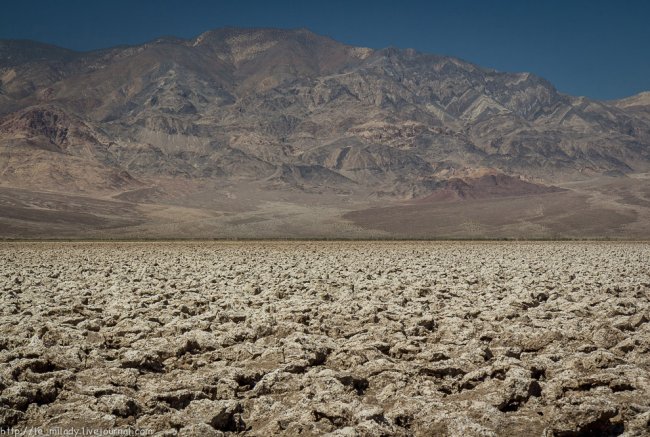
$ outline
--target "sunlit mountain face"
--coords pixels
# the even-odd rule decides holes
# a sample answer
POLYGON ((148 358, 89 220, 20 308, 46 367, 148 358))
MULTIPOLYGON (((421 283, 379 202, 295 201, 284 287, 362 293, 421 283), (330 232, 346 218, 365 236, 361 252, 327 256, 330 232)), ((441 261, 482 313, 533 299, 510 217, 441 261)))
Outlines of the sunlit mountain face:
POLYGON ((650 100, 646 93, 619 101, 603 102, 559 93, 548 81, 529 73, 509 73, 490 70, 459 59, 399 49, 374 50, 346 45, 303 29, 293 30, 227 28, 206 32, 193 39, 161 38, 142 45, 81 52, 27 41, 0 41, 0 195, 7 206, 0 214, 8 235, 41 232, 33 222, 53 224, 57 232, 106 232, 128 235, 260 235, 411 235, 418 236, 463 236, 470 228, 439 217, 456 207, 466 223, 480 222, 504 210, 503 219, 489 219, 478 232, 493 236, 514 236, 524 228, 538 236, 597 235, 603 230, 591 220, 576 218, 566 208, 576 204, 581 212, 606 216, 609 232, 636 235, 647 231, 647 225, 636 224, 650 203, 648 183, 638 183, 650 169, 650 100), (89 214, 83 231, 73 221, 89 214), (614 197, 605 201, 602 192, 613 193, 614 197))

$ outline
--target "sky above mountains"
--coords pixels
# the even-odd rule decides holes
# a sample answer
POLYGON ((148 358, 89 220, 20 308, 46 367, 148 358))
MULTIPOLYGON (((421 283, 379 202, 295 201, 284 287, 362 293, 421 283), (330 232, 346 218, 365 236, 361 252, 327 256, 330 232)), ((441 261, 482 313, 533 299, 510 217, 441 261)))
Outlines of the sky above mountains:
POLYGON ((124 0, 102 1, 73 0, 51 1, 24 0, 6 3, 0 16, 0 39, 32 39, 78 50, 88 50, 124 44, 138 44, 163 35, 192 38, 206 30, 224 26, 297 28, 304 27, 348 44, 376 48, 391 46, 459 57, 483 66, 505 71, 529 71, 549 79, 561 92, 601 99, 615 99, 650 90, 650 26, 646 23, 650 12, 650 2, 633 0, 622 2, 586 0, 532 2, 499 0, 491 1, 349 1, 204 1, 124 0))

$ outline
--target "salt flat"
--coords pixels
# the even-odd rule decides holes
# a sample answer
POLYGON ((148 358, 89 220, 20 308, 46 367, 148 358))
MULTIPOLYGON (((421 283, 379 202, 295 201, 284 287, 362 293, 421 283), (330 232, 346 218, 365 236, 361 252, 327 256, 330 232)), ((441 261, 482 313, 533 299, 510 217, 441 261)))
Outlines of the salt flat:
POLYGON ((499 436, 648 435, 650 426, 650 244, 629 242, 195 242, 191 243, 4 243, 0 247, 0 427, 82 427, 98 429, 130 428, 168 435, 219 435, 238 432, 250 435, 430 435, 499 436))

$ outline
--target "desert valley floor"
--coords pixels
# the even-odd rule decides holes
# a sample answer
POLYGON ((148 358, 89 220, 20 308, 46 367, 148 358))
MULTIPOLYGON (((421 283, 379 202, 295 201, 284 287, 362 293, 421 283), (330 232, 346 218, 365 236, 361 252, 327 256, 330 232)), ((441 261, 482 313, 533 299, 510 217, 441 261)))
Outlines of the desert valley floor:
POLYGON ((279 242, 73 243, 2 243, 0 247, 0 427, 70 428, 143 430, 164 435, 204 436, 242 433, 256 436, 287 435, 510 436, 649 435, 650 423, 650 244, 639 242, 279 242))

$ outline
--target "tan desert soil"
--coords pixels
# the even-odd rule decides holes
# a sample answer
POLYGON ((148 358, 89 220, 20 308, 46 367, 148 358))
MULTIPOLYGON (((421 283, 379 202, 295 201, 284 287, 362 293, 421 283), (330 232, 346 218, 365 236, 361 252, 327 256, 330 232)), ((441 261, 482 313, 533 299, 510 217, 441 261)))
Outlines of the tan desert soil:
POLYGON ((14 243, 0 245, 0 424, 2 428, 45 427, 125 428, 156 431, 160 435, 208 436, 235 433, 259 436, 284 435, 513 436, 650 435, 650 243, 484 243, 260 242, 254 243, 14 243))

